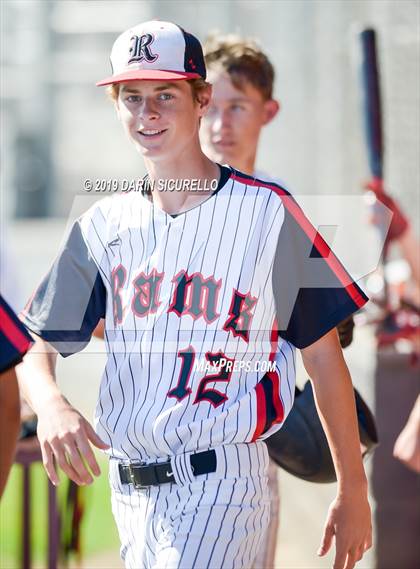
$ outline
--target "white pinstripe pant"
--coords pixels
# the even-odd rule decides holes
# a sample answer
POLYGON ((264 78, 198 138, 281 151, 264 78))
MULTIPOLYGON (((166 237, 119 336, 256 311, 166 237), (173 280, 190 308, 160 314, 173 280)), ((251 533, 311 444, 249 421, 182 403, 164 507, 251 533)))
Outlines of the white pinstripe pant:
MULTIPOLYGON (((268 524, 270 507, 267 480, 268 455, 265 443, 258 443, 229 445, 216 448, 217 464, 216 472, 195 477, 193 481, 181 479, 179 484, 172 483, 136 490, 130 485, 121 485, 118 475, 118 461, 110 459, 110 478, 112 490, 112 506, 121 541, 121 555, 128 569, 231 569, 251 567, 268 524)), ((186 468, 180 468, 172 461, 174 474, 177 480, 186 468)))
POLYGON ((270 458, 268 470, 268 483, 270 495, 270 517, 267 530, 264 535, 256 556, 253 563, 252 569, 274 569, 275 565, 275 559, 279 529, 280 502, 279 483, 279 466, 270 458))

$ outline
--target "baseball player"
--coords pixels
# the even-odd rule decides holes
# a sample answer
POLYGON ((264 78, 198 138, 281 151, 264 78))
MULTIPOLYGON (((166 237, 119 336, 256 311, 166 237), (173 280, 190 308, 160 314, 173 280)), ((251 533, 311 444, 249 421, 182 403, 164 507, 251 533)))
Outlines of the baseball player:
POLYGON ((335 325, 366 302, 366 297, 327 248, 288 192, 280 186, 208 160, 199 143, 199 124, 210 106, 211 93, 199 40, 171 22, 151 21, 132 27, 117 38, 111 51, 112 75, 97 84, 110 86, 117 114, 128 137, 143 158, 148 173, 140 191, 114 195, 97 203, 76 221, 61 252, 22 316, 37 336, 38 355, 26 358, 20 380, 39 420, 38 434, 48 475, 55 484, 59 483, 54 461, 78 484, 89 484, 100 471, 90 443, 109 452, 113 509, 122 544, 120 552, 128 568, 231 568, 251 566, 268 523, 270 505, 267 484, 268 453, 263 439, 280 428, 294 401, 294 348, 299 347, 312 380, 337 471, 339 492, 329 512, 323 547, 327 550, 336 536, 336 568, 351 568, 371 542, 370 508, 367 499, 367 483, 360 455, 351 380, 340 349, 335 325), (54 380, 56 352, 66 356, 85 348, 98 322, 104 316, 108 357, 96 408, 95 430, 61 394, 54 380))
POLYGON ((20 426, 20 406, 19 393, 16 375, 14 367, 21 361, 33 341, 23 325, 0 294, 0 431, 1 441, 0 464, 0 497, 2 496, 13 459, 20 426))

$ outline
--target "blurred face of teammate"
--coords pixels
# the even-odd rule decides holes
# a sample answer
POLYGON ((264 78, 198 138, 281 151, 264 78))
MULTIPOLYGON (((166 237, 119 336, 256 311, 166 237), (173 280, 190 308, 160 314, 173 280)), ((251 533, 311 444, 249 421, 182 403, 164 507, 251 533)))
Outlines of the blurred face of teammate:
POLYGON ((204 151, 212 160, 223 163, 227 163, 244 172, 251 174, 254 169, 258 143, 262 127, 270 122, 278 112, 279 106, 276 100, 265 100, 261 92, 252 85, 245 81, 241 90, 234 86, 227 72, 210 72, 209 80, 213 87, 211 102, 207 113, 203 119, 200 134, 204 151))
POLYGON ((194 100, 191 88, 187 81, 182 80, 171 82, 145 80, 122 83, 116 103, 117 113, 126 133, 143 157, 154 162, 179 160, 194 152, 199 144, 198 132, 200 119, 207 109, 211 94, 211 87, 200 92, 199 101, 194 100))

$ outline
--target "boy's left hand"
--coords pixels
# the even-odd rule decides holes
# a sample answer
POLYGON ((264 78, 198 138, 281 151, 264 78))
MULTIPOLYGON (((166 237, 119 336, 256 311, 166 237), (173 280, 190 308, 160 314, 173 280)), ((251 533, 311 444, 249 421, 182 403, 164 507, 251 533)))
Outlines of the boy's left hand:
POLYGON ((323 537, 321 545, 318 551, 318 556, 324 556, 329 550, 331 546, 334 535, 335 537, 336 552, 333 569, 352 569, 355 565, 363 556, 364 552, 372 546, 372 535, 371 512, 368 500, 366 496, 362 494, 354 494, 350 492, 346 496, 338 495, 331 505, 329 509, 323 537))

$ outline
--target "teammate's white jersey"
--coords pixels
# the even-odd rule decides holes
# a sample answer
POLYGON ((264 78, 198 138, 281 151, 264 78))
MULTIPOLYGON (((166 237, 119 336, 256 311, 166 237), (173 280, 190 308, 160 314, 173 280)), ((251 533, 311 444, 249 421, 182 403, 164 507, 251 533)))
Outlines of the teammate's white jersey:
POLYGON ((302 347, 315 341, 365 301, 363 293, 348 279, 336 260, 321 253, 325 243, 317 244, 311 227, 296 204, 283 188, 223 167, 218 189, 206 202, 175 216, 168 215, 140 192, 112 196, 96 204, 76 222, 64 248, 27 309, 26 324, 65 355, 84 348, 99 318, 106 316, 105 333, 108 356, 96 412, 96 430, 102 439, 109 442, 113 457, 151 462, 182 453, 203 450, 223 444, 249 442, 266 437, 281 426, 293 403, 295 376, 294 346, 302 347), (309 256, 308 243, 315 247, 324 284, 327 273, 328 287, 316 288, 302 276, 309 256), (271 372, 262 365, 272 361, 271 372), (298 255, 307 256, 300 264, 298 255), (205 372, 200 364, 207 362, 205 372))

